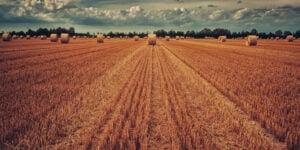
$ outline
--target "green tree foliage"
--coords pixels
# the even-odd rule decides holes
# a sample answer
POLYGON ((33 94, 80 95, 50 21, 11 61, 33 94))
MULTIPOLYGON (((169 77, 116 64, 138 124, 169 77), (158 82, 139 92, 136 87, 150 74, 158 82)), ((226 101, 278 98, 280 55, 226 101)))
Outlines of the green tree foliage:
MULTIPOLYGON (((222 28, 217 28, 212 30, 208 28, 205 28, 199 31, 189 30, 185 32, 183 31, 178 31, 172 30, 168 31, 161 29, 153 32, 158 36, 156 37, 160 37, 171 36, 169 37, 174 38, 177 36, 183 36, 193 38, 199 38, 212 37, 216 38, 220 36, 226 36, 229 38, 234 38, 245 37, 249 35, 258 35, 259 37, 264 39, 273 37, 285 37, 288 35, 294 35, 294 37, 299 38, 300 36, 300 30, 297 30, 297 31, 293 33, 289 31, 286 31, 282 32, 282 30, 277 30, 277 31, 273 33, 271 32, 267 33, 263 32, 258 32, 255 28, 250 31, 232 32, 230 30, 222 28)), ((36 30, 28 29, 26 32, 22 31, 11 31, 10 34, 13 35, 21 35, 26 36, 24 35, 36 36, 43 35, 50 36, 50 34, 55 33, 59 35, 59 37, 61 33, 68 33, 72 36, 76 35, 77 36, 85 36, 90 37, 94 36, 100 32, 94 33, 76 33, 75 29, 74 27, 66 28, 59 27, 57 28, 49 28, 51 29, 43 28, 39 28, 36 30)), ((143 38, 147 36, 149 32, 131 32, 127 33, 121 32, 115 32, 109 31, 108 33, 103 35, 113 37, 123 37, 127 36, 132 38, 133 37, 137 35, 143 38)), ((1 35, 5 32, 3 31, 2 31, 1 35)))
POLYGON ((275 32, 275 36, 278 37, 282 37, 283 32, 281 31, 283 30, 278 30, 275 32))
POLYGON ((284 31, 284 37, 289 36, 287 35, 291 35, 293 34, 289 31, 284 31))

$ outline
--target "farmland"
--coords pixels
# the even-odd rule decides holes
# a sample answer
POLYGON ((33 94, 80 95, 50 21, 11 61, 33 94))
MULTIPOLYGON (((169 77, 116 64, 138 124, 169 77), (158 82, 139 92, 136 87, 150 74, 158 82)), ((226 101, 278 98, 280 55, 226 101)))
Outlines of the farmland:
POLYGON ((259 40, 257 46, 249 47, 245 46, 245 40, 238 40, 228 39, 223 44, 213 39, 198 39, 172 40, 158 39, 155 46, 147 45, 147 40, 143 39, 136 41, 132 39, 105 39, 104 43, 98 44, 95 39, 87 39, 79 38, 67 44, 53 43, 49 40, 31 39, 19 39, 8 42, 0 42, 0 149, 162 149, 296 149, 300 147, 300 41, 288 42, 284 40, 259 40))

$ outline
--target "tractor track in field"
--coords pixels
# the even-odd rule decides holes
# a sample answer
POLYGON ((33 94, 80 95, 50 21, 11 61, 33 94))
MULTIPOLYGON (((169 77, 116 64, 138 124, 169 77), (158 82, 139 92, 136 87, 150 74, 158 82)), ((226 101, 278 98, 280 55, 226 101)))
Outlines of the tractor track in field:
MULTIPOLYGON (((127 118, 134 113, 130 111, 133 104, 137 101, 135 97, 139 97, 139 93, 143 88, 144 85, 137 81, 143 81, 146 75, 147 64, 149 63, 149 60, 145 54, 140 58, 139 57, 139 62, 135 68, 127 82, 123 87, 119 93, 120 93, 111 108, 115 108, 110 113, 106 115, 102 124, 100 124, 99 128, 88 147, 88 149, 93 149, 97 148, 104 149, 110 149, 118 147, 120 148, 130 146, 123 144, 121 143, 127 141, 118 141, 120 136, 122 136, 122 132, 126 122, 125 120, 131 118, 127 118)), ((125 131, 125 135, 128 131, 125 131)), ((128 134, 127 137, 128 139, 128 134)))
POLYGON ((177 55, 171 51, 170 52, 169 48, 163 45, 161 45, 163 48, 167 50, 171 53, 179 60, 184 63, 184 64, 190 68, 195 72, 202 78, 204 79, 214 87, 221 93, 229 99, 233 99, 234 97, 231 96, 227 93, 221 89, 221 88, 208 78, 201 72, 196 70, 193 66, 188 63, 183 59, 181 58, 177 55))
POLYGON ((150 108, 150 118, 151 116, 149 127, 149 137, 148 141, 149 145, 148 148, 151 149, 158 149, 160 148, 165 149, 169 149, 173 148, 178 147, 179 143, 179 139, 177 135, 176 128, 175 129, 176 126, 172 118, 168 102, 167 98, 167 94, 165 90, 165 84, 162 73, 161 68, 161 63, 159 59, 158 60, 157 48, 155 47, 152 54, 153 60, 153 65, 151 66, 156 67, 152 69, 153 73, 152 84, 152 91, 150 108))
POLYGON ((173 75, 174 71, 166 59, 166 56, 161 49, 157 52, 160 53, 157 57, 158 57, 160 64, 160 70, 162 74, 165 87, 165 91, 168 96, 167 97, 168 102, 171 111, 170 112, 172 118, 174 123, 176 124, 176 127, 177 135, 180 140, 179 149, 191 149, 195 148, 195 144, 194 146, 195 140, 191 132, 191 126, 190 126, 192 122, 191 119, 191 115, 187 113, 185 101, 185 98, 180 91, 182 91, 174 79, 173 75))

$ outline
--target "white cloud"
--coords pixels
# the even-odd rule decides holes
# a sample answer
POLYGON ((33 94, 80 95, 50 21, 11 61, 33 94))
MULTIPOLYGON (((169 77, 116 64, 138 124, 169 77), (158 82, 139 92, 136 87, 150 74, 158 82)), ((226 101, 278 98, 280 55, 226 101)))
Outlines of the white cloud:
POLYGON ((224 10, 215 10, 217 11, 213 11, 209 16, 210 19, 213 20, 220 18, 224 12, 224 10))
POLYGON ((173 8, 174 11, 179 13, 183 13, 187 12, 187 9, 182 7, 177 8, 176 6, 175 8, 173 8))
POLYGON ((68 4, 62 1, 52 0, 45 0, 44 3, 44 8, 48 10, 52 11, 56 9, 61 9, 64 5, 68 4))
POLYGON ((244 17, 244 15, 250 10, 248 8, 244 8, 239 10, 233 15, 233 19, 238 20, 239 20, 244 17))
POLYGON ((17 7, 19 8, 15 8, 11 9, 11 11, 9 13, 19 17, 26 15, 26 9, 23 7, 17 7))
POLYGON ((133 6, 128 9, 127 10, 129 16, 131 17, 135 17, 140 14, 145 10, 139 6, 133 6))
POLYGON ((33 14, 33 17, 38 18, 42 20, 50 22, 59 21, 60 19, 55 18, 52 13, 42 13, 38 14, 33 14))
MULTIPOLYGON (((1 13, 7 16, 1 18, 1 20, 5 20, 7 18, 13 18, 8 21, 14 22, 18 22, 18 18, 22 18, 23 22, 42 21, 48 22, 54 24, 58 22, 64 24, 96 25, 121 26, 128 26, 133 28, 137 26, 159 26, 162 28, 182 28, 187 29, 193 27, 197 28, 204 27, 222 27, 224 22, 231 22, 231 26, 237 26, 241 28, 247 23, 255 21, 261 24, 268 22, 277 22, 279 25, 282 22, 287 20, 288 16, 299 16, 299 12, 300 8, 289 6, 276 7, 277 3, 271 8, 258 5, 263 2, 253 1, 244 1, 238 5, 236 0, 231 0, 227 3, 220 1, 214 1, 218 7, 205 7, 212 2, 207 0, 199 2, 195 0, 185 1, 184 3, 176 4, 162 0, 156 3, 139 1, 135 3, 130 2, 126 2, 119 4, 117 0, 102 1, 96 0, 87 0, 89 3, 84 0, 42 0, 39 2, 36 0, 21 0, 17 2, 9 0, 0 0, 0 7, 2 8, 2 12, 10 12, 8 13, 1 13), (110 7, 106 7, 108 2, 110 7)), ((295 25, 300 20, 295 19, 293 21, 295 25)))

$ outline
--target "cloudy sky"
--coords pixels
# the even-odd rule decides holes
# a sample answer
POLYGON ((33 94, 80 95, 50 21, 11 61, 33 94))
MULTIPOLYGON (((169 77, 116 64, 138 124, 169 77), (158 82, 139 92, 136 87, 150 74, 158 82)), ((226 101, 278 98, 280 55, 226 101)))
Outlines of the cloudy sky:
POLYGON ((218 27, 230 29, 232 31, 250 30, 255 27, 259 32, 273 32, 279 29, 293 31, 300 30, 300 0, 0 0, 0 30, 3 31, 35 29, 39 27, 55 28, 56 27, 75 27, 76 31, 83 32, 97 32, 120 31, 126 32, 131 31, 151 31, 159 29, 171 30, 171 29, 184 31, 189 30, 201 30, 204 28, 209 28, 213 29, 218 27))

